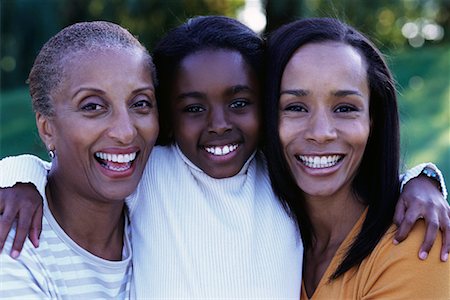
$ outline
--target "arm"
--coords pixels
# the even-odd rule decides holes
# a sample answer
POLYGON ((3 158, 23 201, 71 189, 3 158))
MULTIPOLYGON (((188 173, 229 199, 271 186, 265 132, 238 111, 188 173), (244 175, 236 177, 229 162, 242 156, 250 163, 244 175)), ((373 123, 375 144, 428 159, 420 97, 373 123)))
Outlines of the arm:
POLYGON ((423 218, 427 224, 427 228, 424 239, 419 251, 419 259, 426 259, 431 248, 436 238, 437 234, 440 228, 442 232, 442 244, 440 256, 442 261, 447 261, 450 250, 450 207, 446 201, 447 192, 443 178, 441 173, 434 164, 429 163, 425 164, 421 164, 407 171, 403 177, 402 182, 403 191, 398 201, 394 218, 394 223, 399 226, 396 234, 394 238, 394 243, 397 244, 405 239, 411 230, 416 220, 423 218), (439 182, 421 173, 425 166, 435 170, 439 178, 439 182))
MULTIPOLYGON (((42 263, 37 253, 29 241, 27 241, 24 246, 25 250, 21 257, 15 260, 5 253, 0 254, 0 299, 48 299, 56 297, 50 294, 50 290, 48 286, 45 274, 49 270, 42 270, 42 263)), ((14 229, 13 227, 5 244, 5 250, 11 250, 13 239, 15 235, 14 229)))
POLYGON ((15 157, 9 157, 0 161, 0 168, 1 174, 8 174, 8 176, 0 176, 0 208, 2 213, 0 216, 0 252, 3 247, 6 238, 14 221, 17 219, 17 228, 15 240, 11 250, 11 256, 15 258, 19 255, 28 232, 34 246, 37 247, 39 242, 38 238, 41 230, 42 210, 42 200, 39 193, 44 194, 45 190, 42 188, 38 191, 35 186, 44 187, 46 183, 46 174, 51 165, 31 155, 22 155, 15 157), (28 184, 15 184, 19 182, 28 184), (28 183, 34 183, 34 185, 28 183))

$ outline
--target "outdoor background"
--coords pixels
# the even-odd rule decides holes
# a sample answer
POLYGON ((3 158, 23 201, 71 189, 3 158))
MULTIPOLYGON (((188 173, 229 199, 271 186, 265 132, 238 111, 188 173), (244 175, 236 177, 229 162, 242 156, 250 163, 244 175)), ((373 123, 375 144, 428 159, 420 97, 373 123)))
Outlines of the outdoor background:
POLYGON ((367 34, 385 53, 397 83, 401 118, 403 167, 410 167, 420 162, 434 161, 439 167, 449 183, 450 175, 450 0, 391 0, 371 1, 344 0, 340 1, 320 0, 254 0, 94 0, 0 0, 1 21, 0 56, 0 157, 24 153, 33 153, 47 160, 47 156, 35 128, 34 115, 31 109, 30 99, 25 82, 34 59, 43 43, 62 28, 75 22, 101 19, 115 22, 127 28, 141 40, 151 51, 157 40, 169 29, 196 15, 220 14, 238 18, 263 35, 281 24, 301 17, 320 16, 338 17, 367 34))

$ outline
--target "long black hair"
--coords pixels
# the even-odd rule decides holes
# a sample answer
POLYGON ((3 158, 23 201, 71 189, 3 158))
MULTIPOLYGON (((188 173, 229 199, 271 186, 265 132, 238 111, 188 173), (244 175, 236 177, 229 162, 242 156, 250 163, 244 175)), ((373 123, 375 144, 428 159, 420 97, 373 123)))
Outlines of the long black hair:
POLYGON ((175 81, 179 67, 184 58, 196 52, 203 50, 225 49, 239 52, 250 67, 259 80, 263 80, 261 76, 263 68, 264 42, 257 34, 245 25, 234 19, 223 16, 199 16, 188 20, 187 22, 169 31, 156 46, 153 53, 153 58, 160 83, 156 90, 156 96, 158 103, 160 126, 160 133, 157 144, 166 145, 173 142, 172 133, 172 126, 173 122, 171 118, 170 107, 170 93, 175 81))
POLYGON ((266 87, 267 91, 264 108, 266 131, 266 143, 265 150, 268 161, 270 175, 274 190, 288 211, 298 222, 306 250, 311 245, 313 233, 310 220, 306 212, 303 193, 294 181, 284 156, 278 132, 280 85, 285 67, 296 50, 307 44, 331 41, 343 43, 351 46, 357 50, 367 63, 367 76, 370 92, 369 106, 371 123, 370 133, 362 160, 352 184, 352 189, 368 205, 368 211, 360 232, 348 250, 345 257, 330 279, 335 279, 353 267, 361 263, 372 251, 391 224, 397 200, 399 196, 399 124, 395 85, 390 72, 380 52, 366 37, 350 26, 331 18, 312 18, 292 22, 273 32, 268 39, 268 54, 266 87))

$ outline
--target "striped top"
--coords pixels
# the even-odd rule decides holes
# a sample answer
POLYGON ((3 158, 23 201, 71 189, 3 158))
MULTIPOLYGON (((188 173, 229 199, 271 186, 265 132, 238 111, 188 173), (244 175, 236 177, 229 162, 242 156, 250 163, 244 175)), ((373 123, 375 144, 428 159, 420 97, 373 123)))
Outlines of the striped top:
POLYGON ((43 229, 40 239, 40 245, 36 250, 27 238, 22 252, 17 260, 12 259, 9 255, 15 233, 15 228, 10 232, 3 251, 0 255, 0 299, 109 299, 124 299, 129 298, 129 284, 132 272, 131 255, 131 248, 128 235, 128 225, 125 229, 123 261, 109 261, 98 257, 90 253, 79 246, 64 232, 52 215, 47 205, 48 200, 44 199, 44 208, 43 229))

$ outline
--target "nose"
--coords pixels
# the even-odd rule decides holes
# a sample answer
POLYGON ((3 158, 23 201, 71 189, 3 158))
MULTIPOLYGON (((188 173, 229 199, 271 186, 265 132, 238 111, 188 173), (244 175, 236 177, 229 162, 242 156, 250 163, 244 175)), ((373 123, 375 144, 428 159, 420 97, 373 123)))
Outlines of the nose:
POLYGON ((137 130, 135 126, 134 121, 127 109, 123 109, 113 113, 113 119, 109 120, 110 124, 110 128, 108 132, 109 137, 121 144, 126 145, 132 143, 135 138, 137 134, 137 130))
POLYGON ((220 107, 221 108, 215 108, 211 109, 210 113, 208 116, 209 120, 208 121, 208 132, 210 133, 214 133, 220 135, 222 135, 227 132, 231 130, 232 126, 227 115, 227 113, 224 109, 220 107))
POLYGON ((326 111, 326 109, 320 109, 315 112, 312 112, 307 125, 305 138, 309 141, 312 141, 320 144, 329 142, 336 139, 337 135, 335 126, 334 121, 332 117, 330 112, 326 111))

